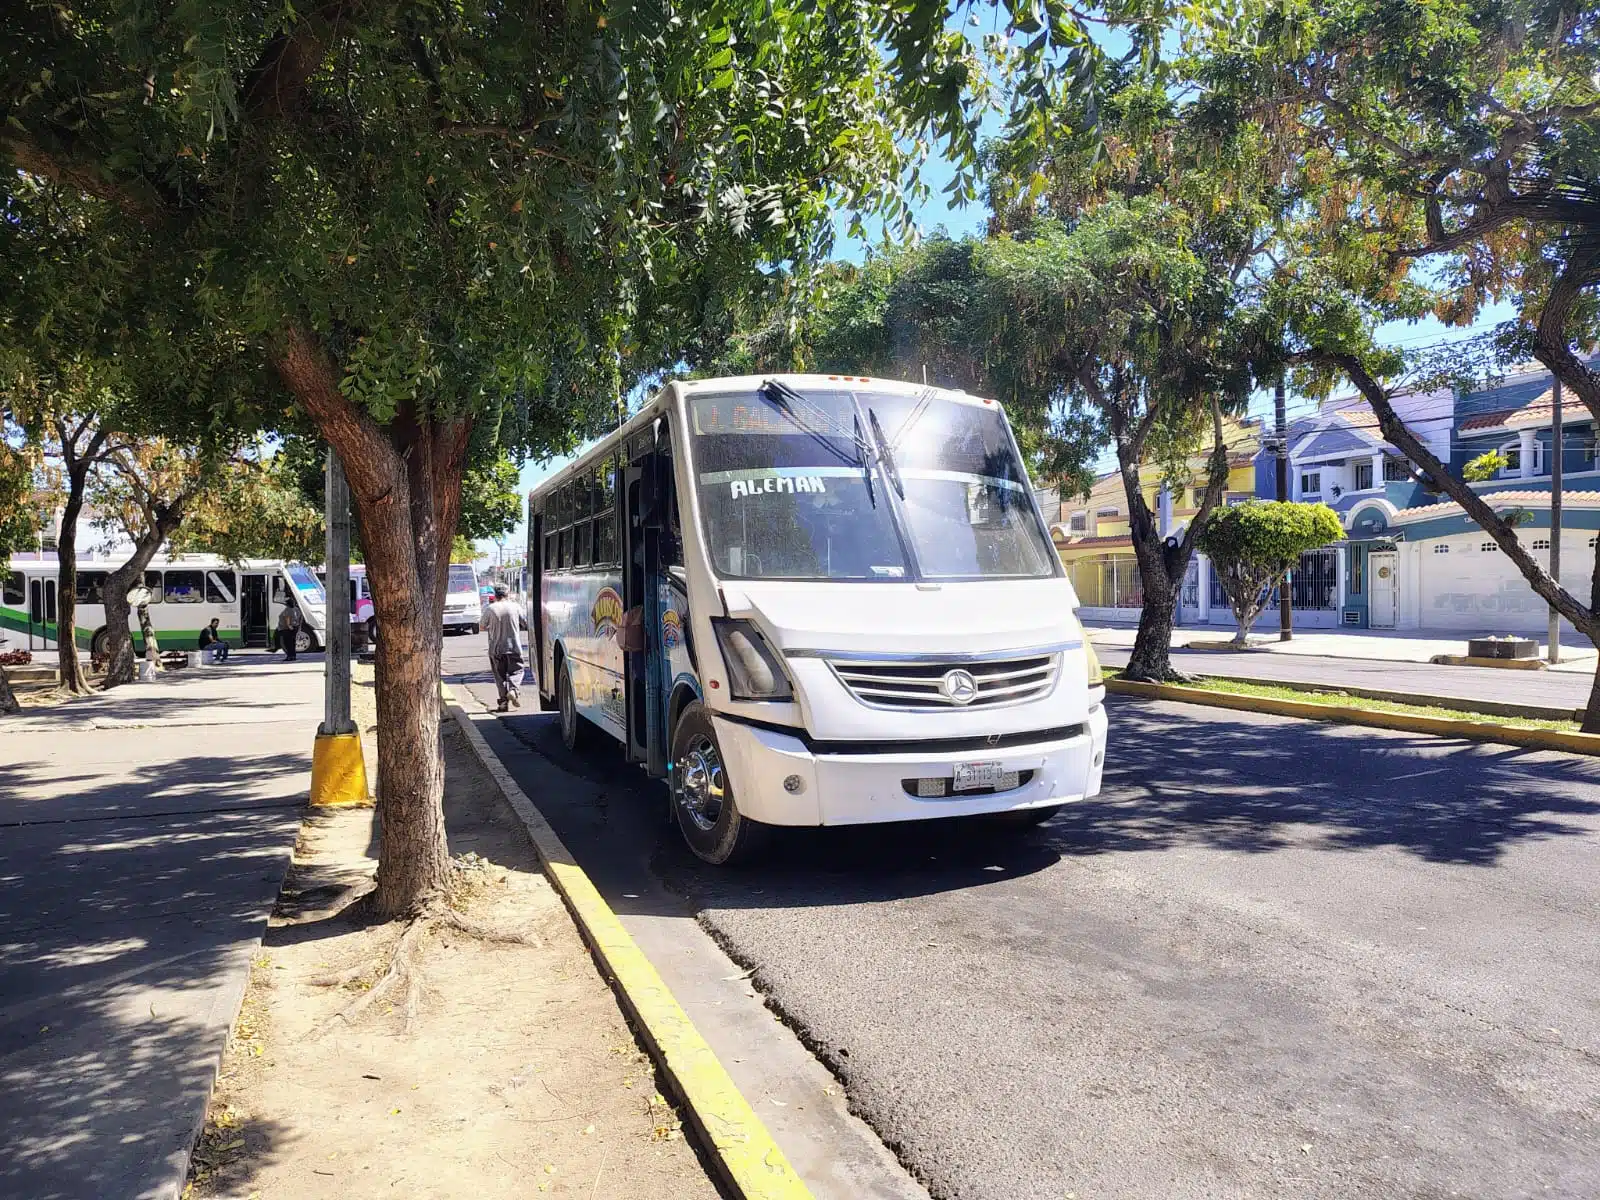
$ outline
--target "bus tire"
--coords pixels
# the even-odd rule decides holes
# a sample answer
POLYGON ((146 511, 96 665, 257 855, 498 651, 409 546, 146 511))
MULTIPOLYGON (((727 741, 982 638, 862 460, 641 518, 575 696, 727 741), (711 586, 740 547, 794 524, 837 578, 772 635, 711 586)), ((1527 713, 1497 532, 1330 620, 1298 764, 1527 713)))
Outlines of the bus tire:
POLYGON ((367 637, 369 645, 376 645, 378 640, 378 629, 375 617, 368 617, 366 624, 367 637))
POLYGON ((672 763, 669 776, 674 817, 689 849, 704 862, 720 866, 751 862, 764 851, 771 837, 771 827, 745 818, 739 811, 725 768, 710 713, 698 700, 686 706, 674 731, 672 763))
POLYGON ((558 669, 558 706, 562 741, 567 750, 577 753, 587 748, 591 740, 589 722, 577 711, 573 686, 567 661, 563 658, 558 669))
POLYGON ((105 658, 107 653, 108 637, 108 628, 101 627, 93 633, 90 643, 91 658, 105 658))
POLYGON ((296 654, 312 653, 319 648, 315 635, 303 627, 296 632, 295 639, 296 654))

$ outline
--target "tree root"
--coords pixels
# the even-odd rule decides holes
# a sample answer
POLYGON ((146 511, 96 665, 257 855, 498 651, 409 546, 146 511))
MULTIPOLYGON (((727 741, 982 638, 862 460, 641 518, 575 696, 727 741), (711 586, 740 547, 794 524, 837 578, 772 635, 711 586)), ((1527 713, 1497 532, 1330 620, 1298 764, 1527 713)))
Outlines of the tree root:
MULTIPOLYGON (((427 930, 445 928, 486 943, 541 948, 546 944, 537 937, 499 929, 472 920, 437 901, 409 918, 390 956, 386 970, 371 986, 330 1018, 317 1030, 317 1036, 327 1033, 336 1025, 351 1026, 376 1003, 401 988, 404 994, 396 1006, 402 1014, 404 1034, 409 1035, 413 1031, 421 1007, 423 980, 416 958, 418 946, 427 930)), ((350 984, 366 973, 370 964, 365 962, 342 971, 316 976, 306 982, 316 987, 338 987, 350 984)))

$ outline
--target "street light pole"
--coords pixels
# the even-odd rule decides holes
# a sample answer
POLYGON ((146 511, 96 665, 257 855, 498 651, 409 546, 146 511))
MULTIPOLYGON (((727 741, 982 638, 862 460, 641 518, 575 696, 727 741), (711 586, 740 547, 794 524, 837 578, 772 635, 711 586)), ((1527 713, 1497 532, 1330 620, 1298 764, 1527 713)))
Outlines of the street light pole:
POLYGON ((315 740, 310 803, 323 806, 366 803, 369 797, 363 751, 359 731, 351 719, 351 638, 349 565, 351 525, 349 485, 337 453, 330 447, 327 452, 325 502, 327 594, 326 598, 325 715, 315 740))
MULTIPOLYGON (((1562 522, 1562 496, 1564 459, 1563 404, 1561 380, 1555 377, 1552 392, 1552 448, 1550 521, 1550 575, 1559 587, 1560 573, 1562 522)), ((1560 613, 1552 606, 1549 615, 1547 658, 1552 665, 1560 662, 1560 613)))
MULTIPOLYGON (((1276 499, 1280 502, 1288 500, 1288 455, 1286 417, 1286 393, 1284 381, 1281 374, 1275 386, 1274 400, 1276 439, 1276 499)), ((1290 583, 1290 575, 1287 571, 1280 583, 1279 594, 1280 624, 1280 641, 1292 641, 1292 597, 1290 583)))
POLYGON ((343 734, 356 732, 350 716, 351 668, 351 626, 349 616, 349 594, 350 516, 348 483, 337 453, 330 446, 326 458, 326 536, 327 614, 325 669, 325 715, 319 734, 343 734))

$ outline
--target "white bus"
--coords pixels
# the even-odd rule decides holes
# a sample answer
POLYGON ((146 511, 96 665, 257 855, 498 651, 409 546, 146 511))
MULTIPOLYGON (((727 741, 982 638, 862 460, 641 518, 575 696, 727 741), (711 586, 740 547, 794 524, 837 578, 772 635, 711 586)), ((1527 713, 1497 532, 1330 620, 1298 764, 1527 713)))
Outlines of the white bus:
MULTIPOLYGON (((200 632, 216 616, 223 639, 233 646, 269 646, 279 613, 292 596, 303 614, 297 646, 304 653, 325 645, 325 593, 313 571, 302 565, 262 559, 233 563, 214 556, 186 555, 152 560, 144 574, 144 586, 149 589, 151 622, 164 649, 194 649, 200 632)), ((25 561, 13 558, 0 581, 0 635, 8 635, 8 649, 54 650, 57 636, 58 564, 53 561, 25 561)), ((119 563, 85 562, 77 570, 76 642, 95 656, 104 652, 106 635, 103 597, 106 578, 119 563)), ((142 654, 142 639, 136 618, 132 620, 135 650, 142 654)))
POLYGON ((1007 421, 993 400, 897 382, 833 376, 777 376, 675 382, 658 393, 639 414, 529 495, 529 623, 543 706, 559 709, 562 738, 570 749, 601 729, 653 776, 666 778, 674 816, 690 848, 709 863, 726 863, 752 854, 771 826, 830 825, 983 815, 1023 828, 1100 789, 1106 732, 1100 668, 1075 616, 1076 598, 1049 537, 1007 421))

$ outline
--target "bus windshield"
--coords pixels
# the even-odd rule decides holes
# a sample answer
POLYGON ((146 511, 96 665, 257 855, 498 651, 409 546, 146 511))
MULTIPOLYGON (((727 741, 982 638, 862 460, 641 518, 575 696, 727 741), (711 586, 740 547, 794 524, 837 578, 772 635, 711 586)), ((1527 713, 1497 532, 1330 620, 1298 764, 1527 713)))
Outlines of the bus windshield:
POLYGON ((449 566, 447 590, 449 594, 469 593, 476 594, 478 590, 478 584, 476 575, 472 566, 468 564, 453 564, 449 566))
POLYGON ((297 564, 289 564, 284 569, 301 600, 307 603, 321 605, 325 603, 325 593, 321 584, 313 573, 307 567, 297 564))
POLYGON ((691 396, 689 413, 704 534, 717 573, 723 577, 804 580, 873 580, 1047 577, 1055 572, 1054 550, 1034 510, 1026 476, 998 410, 945 400, 930 390, 921 397, 841 390, 783 394, 771 388, 762 391, 691 396))

